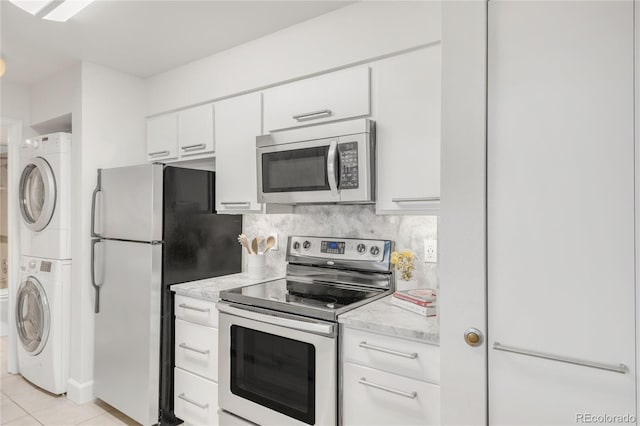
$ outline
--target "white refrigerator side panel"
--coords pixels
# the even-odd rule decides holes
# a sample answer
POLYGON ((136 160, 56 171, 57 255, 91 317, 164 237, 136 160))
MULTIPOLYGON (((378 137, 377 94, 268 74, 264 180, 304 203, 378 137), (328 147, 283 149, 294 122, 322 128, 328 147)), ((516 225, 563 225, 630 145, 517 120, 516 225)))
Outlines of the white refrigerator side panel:
POLYGON ((94 392, 96 396, 144 425, 156 424, 158 419, 160 331, 162 244, 155 244, 102 240, 96 248, 96 276, 100 289, 99 313, 95 316, 95 347, 94 392))

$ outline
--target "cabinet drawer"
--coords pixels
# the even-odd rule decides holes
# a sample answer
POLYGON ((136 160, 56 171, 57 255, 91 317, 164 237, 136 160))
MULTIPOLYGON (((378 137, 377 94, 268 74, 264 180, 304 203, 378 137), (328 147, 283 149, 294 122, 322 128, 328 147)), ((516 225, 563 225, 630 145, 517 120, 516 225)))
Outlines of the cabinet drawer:
POLYGON ((182 419, 185 423, 193 425, 218 425, 218 388, 217 383, 204 379, 179 368, 174 368, 174 409, 176 416, 182 419))
POLYGON ((175 298, 175 314, 176 318, 191 322, 214 327, 218 327, 218 316, 215 302, 176 295, 175 298))
POLYGON ((440 387, 435 385, 384 372, 374 369, 344 362, 343 381, 343 417, 345 426, 366 425, 436 425, 440 424, 440 387))
POLYGON ((440 380, 440 347, 402 339, 356 330, 345 328, 343 350, 344 360, 366 365, 381 370, 438 384, 440 380))
POLYGON ((187 322, 177 319, 175 321, 175 362, 176 366, 197 374, 212 380, 217 380, 218 374, 218 333, 217 329, 187 322))
POLYGON ((265 132, 354 117, 370 115, 370 71, 368 67, 358 67, 275 87, 264 92, 264 128, 265 132))

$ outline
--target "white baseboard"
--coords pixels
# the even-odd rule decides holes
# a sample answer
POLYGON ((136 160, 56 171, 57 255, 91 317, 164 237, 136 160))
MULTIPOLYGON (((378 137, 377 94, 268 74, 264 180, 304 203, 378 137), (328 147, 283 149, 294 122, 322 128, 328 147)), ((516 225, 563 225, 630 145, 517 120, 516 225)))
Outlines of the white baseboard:
POLYGON ((93 381, 83 382, 85 383, 79 383, 73 379, 69 378, 67 382, 67 398, 74 402, 78 404, 83 404, 94 400, 95 398, 93 394, 93 381))

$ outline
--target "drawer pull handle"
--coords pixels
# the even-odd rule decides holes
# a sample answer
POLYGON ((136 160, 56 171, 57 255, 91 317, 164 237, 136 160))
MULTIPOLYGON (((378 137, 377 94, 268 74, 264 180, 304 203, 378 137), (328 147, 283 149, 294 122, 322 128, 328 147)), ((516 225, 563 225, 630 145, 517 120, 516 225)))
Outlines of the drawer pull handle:
POLYGON ((248 207, 250 206, 250 202, 248 201, 237 201, 233 202, 220 202, 220 204, 226 207, 228 207, 237 208, 234 206, 244 207, 248 207))
POLYGON ((330 116, 332 115, 332 111, 328 109, 322 109, 324 110, 320 110, 312 112, 295 115, 294 114, 293 118, 298 121, 303 121, 316 119, 330 116))
POLYGON ((391 202, 396 203, 412 203, 429 202, 433 202, 438 201, 441 199, 438 197, 417 197, 413 198, 392 198, 391 202))
POLYGON ((178 395, 178 399, 179 398, 185 401, 202 409, 208 409, 209 405, 208 403, 206 404, 201 404, 187 397, 186 397, 184 393, 182 393, 178 395))
POLYGON ((499 342, 494 342, 493 349, 496 350, 513 353, 540 358, 561 362, 582 366, 593 368, 625 374, 628 372, 628 367, 623 363, 616 365, 599 363, 570 357, 560 356, 545 353, 531 350, 518 348, 500 344, 499 342))
POLYGON ((170 153, 170 151, 166 150, 162 150, 164 151, 160 151, 149 153, 148 152, 148 156, 152 157, 164 155, 169 155, 170 153))
POLYGON ((183 303, 178 306, 182 308, 199 312, 210 312, 210 308, 201 308, 185 304, 186 303, 183 303))
POLYGON ((365 378, 361 378, 358 382, 360 384, 377 389, 412 399, 415 399, 418 393, 414 391, 412 392, 407 392, 399 390, 382 385, 367 381, 365 378))
POLYGON ((187 350, 192 351, 203 355, 207 355, 211 352, 208 350, 203 350, 189 346, 185 343, 181 343, 180 345, 179 343, 179 347, 184 349, 187 350))
POLYGON ((181 149, 187 151, 203 149, 206 147, 206 144, 196 144, 192 145, 181 147, 181 149))
POLYGON ((411 359, 414 359, 418 357, 418 354, 415 352, 411 353, 407 353, 394 350, 378 346, 368 344, 365 340, 359 343, 359 347, 372 350, 381 352, 398 356, 411 359))

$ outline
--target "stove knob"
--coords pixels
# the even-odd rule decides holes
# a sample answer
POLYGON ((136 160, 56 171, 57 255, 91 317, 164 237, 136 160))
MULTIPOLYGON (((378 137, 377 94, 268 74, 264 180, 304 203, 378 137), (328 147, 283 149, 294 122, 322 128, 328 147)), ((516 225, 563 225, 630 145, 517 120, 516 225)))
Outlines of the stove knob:
POLYGON ((303 246, 304 249, 307 250, 311 247, 311 243, 308 241, 304 241, 303 246))
POLYGON ((296 240, 293 244, 293 249, 295 250, 299 250, 300 248, 300 243, 297 241, 296 240))
POLYGON ((379 254, 380 250, 378 246, 372 246, 370 250, 370 253, 375 256, 377 256, 379 254))
POLYGON ((357 245, 357 252, 360 254, 364 254, 366 251, 366 245, 362 243, 361 243, 357 245))

